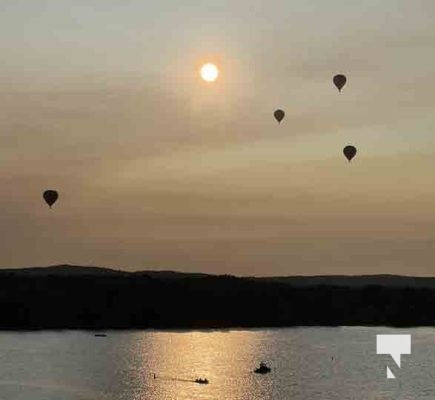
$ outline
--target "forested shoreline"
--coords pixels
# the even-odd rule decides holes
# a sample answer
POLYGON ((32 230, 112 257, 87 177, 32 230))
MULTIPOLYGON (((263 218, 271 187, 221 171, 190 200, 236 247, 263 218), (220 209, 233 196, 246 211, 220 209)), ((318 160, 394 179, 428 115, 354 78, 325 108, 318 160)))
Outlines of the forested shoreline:
POLYGON ((8 330, 61 329, 215 329, 253 327, 331 326, 349 325, 376 326, 435 326, 435 288, 430 284, 413 287, 406 284, 393 286, 374 284, 348 286, 328 284, 296 285, 281 279, 260 279, 194 274, 160 273, 129 273, 109 270, 103 274, 99 269, 79 271, 63 268, 60 274, 59 270, 33 271, 14 270, 0 271, 0 329, 8 330))

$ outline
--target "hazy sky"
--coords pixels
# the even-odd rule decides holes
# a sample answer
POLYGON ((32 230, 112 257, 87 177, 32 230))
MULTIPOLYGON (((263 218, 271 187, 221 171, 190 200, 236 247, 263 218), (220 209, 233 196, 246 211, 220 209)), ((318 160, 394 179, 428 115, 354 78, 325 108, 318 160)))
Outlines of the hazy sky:
POLYGON ((167 1, 121 0, 2 0, 0 19, 0 210, 0 266, 15 267, 67 263, 137 269, 167 269, 246 275, 339 274, 395 273, 413 275, 435 275, 435 97, 434 0, 326 0, 179 0, 167 1), (197 69, 205 61, 216 62, 222 74, 214 85, 200 81, 197 69), (41 200, 44 189, 57 189, 61 197, 51 212, 41 200), (340 96, 331 81, 335 73, 346 73, 349 82, 340 96), (349 166, 341 153, 347 143, 358 147, 357 157, 349 166), (283 108, 287 115, 281 126, 272 118, 275 108, 283 108))

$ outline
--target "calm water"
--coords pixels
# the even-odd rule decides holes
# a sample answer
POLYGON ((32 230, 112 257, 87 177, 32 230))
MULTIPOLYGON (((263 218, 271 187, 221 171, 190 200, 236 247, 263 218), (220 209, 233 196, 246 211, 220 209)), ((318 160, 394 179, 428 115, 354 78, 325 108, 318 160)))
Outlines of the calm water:
POLYGON ((345 328, 310 328, 192 332, 108 332, 107 338, 99 338, 88 332, 0 333, 0 400, 62 400, 77 399, 162 400, 203 399, 248 400, 271 399, 275 400, 354 399, 435 399, 435 329, 345 328), (376 356, 376 336, 380 333, 412 334, 412 354, 402 356, 402 369, 398 368, 389 356, 376 356), (273 369, 272 375, 259 376, 251 372, 261 359, 267 361, 273 369), (188 381, 199 376, 208 377, 210 385, 199 385, 188 381), (388 364, 398 379, 386 380, 386 368, 388 364), (158 379, 153 379, 153 373, 157 374, 158 379))

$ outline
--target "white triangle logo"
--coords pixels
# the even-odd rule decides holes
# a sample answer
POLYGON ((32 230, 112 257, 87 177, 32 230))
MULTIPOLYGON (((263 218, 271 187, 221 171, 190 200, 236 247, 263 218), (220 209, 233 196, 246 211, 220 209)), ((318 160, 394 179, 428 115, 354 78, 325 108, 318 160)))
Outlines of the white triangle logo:
POLYGON ((390 379, 395 379, 395 377, 387 365, 387 378, 390 379))

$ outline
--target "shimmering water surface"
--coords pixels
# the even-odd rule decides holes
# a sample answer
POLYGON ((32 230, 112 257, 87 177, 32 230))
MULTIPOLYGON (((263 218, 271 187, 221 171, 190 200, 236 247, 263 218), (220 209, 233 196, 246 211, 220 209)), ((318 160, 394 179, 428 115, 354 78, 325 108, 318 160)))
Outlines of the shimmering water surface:
POLYGON ((157 331, 107 332, 107 338, 95 337, 93 333, 76 331, 23 333, 11 332, 0 333, 0 400, 58 400, 81 399, 158 400, 199 399, 252 400, 269 399, 273 400, 356 399, 435 399, 435 329, 428 328, 406 329, 344 327, 212 331, 157 331), (376 355, 376 334, 412 334, 412 354, 403 356, 400 370, 389 356, 376 355), (273 369, 271 374, 262 376, 251 372, 261 360, 268 362, 273 369), (190 381, 200 376, 209 378, 210 385, 199 385, 190 381), (397 379, 386 379, 386 365, 391 368, 397 379))

